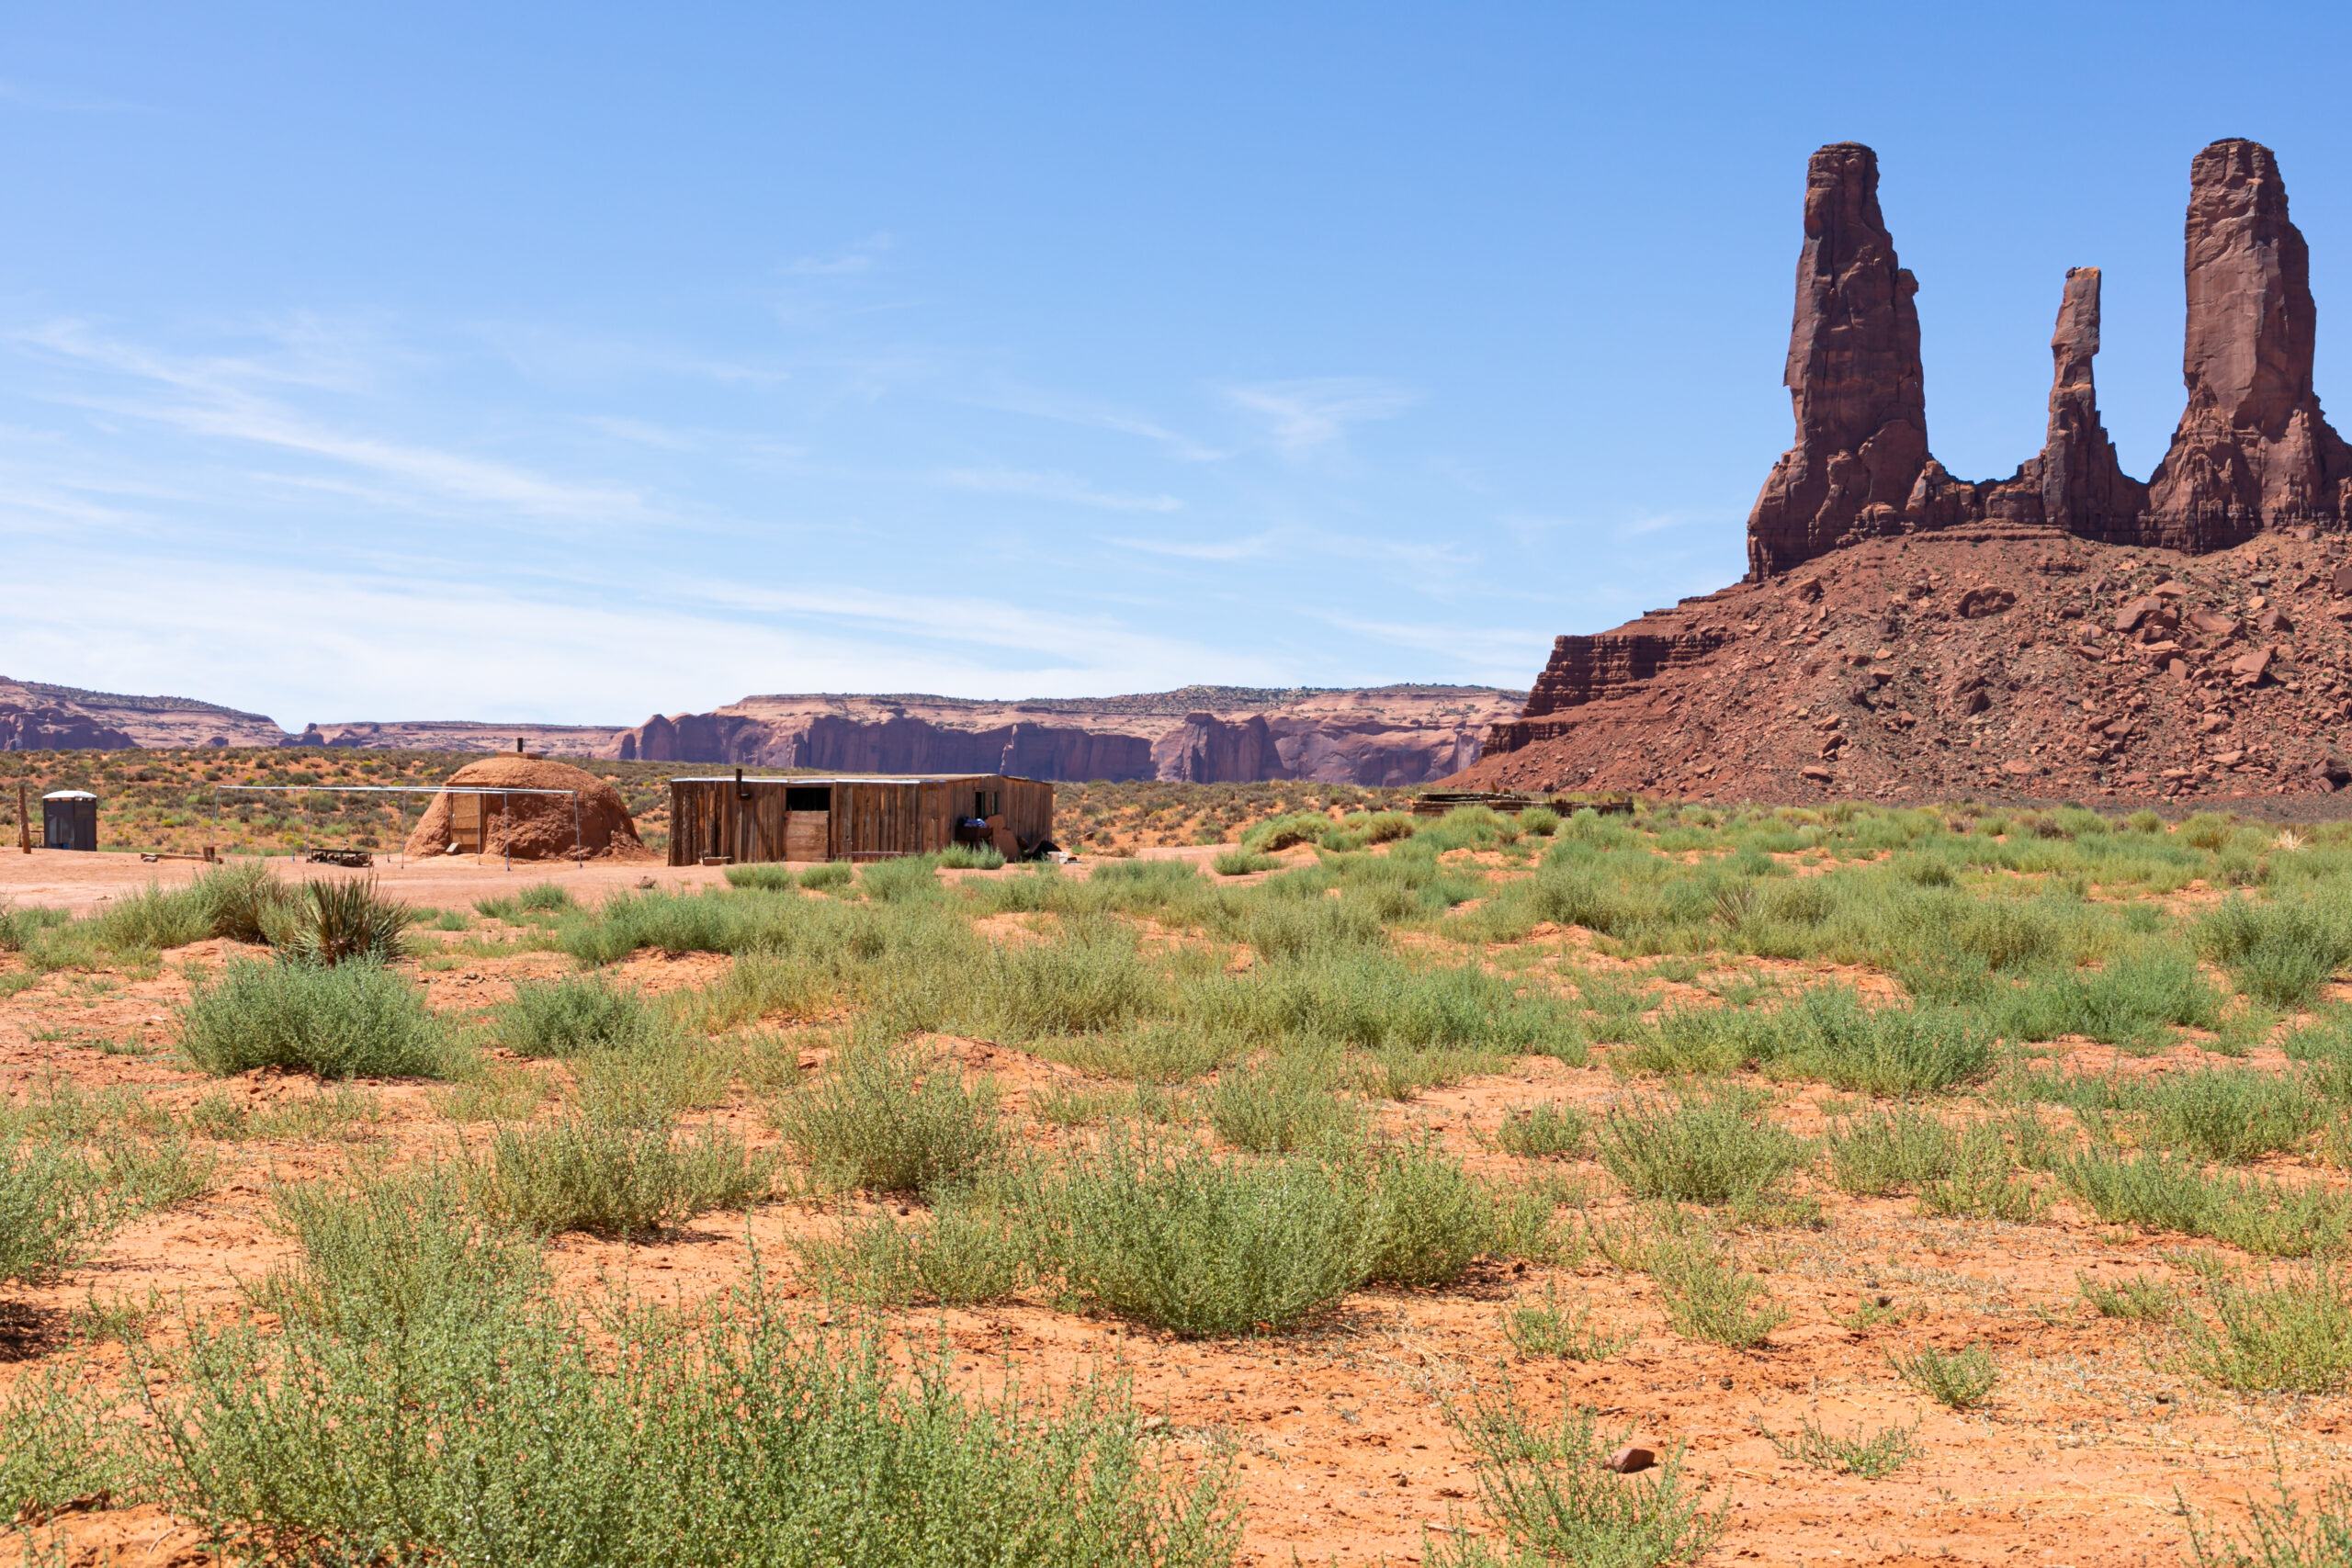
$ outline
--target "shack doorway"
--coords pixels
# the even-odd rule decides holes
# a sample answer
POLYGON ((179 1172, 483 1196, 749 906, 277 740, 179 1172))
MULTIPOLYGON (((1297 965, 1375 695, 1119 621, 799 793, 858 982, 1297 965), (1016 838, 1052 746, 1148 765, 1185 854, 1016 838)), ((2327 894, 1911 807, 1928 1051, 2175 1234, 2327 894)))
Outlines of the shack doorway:
POLYGON ((786 828, 783 859, 788 862, 822 862, 831 858, 831 786, 824 785, 787 785, 785 791, 786 828))

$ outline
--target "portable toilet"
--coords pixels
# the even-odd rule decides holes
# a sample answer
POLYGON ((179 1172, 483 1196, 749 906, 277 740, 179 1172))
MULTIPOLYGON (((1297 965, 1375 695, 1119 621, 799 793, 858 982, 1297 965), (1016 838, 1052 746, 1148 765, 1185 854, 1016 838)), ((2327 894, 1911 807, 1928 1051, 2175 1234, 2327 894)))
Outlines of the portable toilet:
POLYGON ((87 791, 66 790, 50 793, 42 797, 44 811, 44 846, 50 849, 96 851, 97 847, 97 796, 87 791))

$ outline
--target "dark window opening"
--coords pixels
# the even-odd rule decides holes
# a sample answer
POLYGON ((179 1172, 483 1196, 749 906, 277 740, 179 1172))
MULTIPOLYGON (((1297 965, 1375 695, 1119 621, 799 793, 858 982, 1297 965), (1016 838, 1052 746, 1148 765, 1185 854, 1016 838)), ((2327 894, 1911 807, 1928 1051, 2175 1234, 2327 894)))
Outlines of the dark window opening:
POLYGON ((831 786, 788 786, 786 791, 786 810, 790 811, 829 811, 831 803, 831 786))

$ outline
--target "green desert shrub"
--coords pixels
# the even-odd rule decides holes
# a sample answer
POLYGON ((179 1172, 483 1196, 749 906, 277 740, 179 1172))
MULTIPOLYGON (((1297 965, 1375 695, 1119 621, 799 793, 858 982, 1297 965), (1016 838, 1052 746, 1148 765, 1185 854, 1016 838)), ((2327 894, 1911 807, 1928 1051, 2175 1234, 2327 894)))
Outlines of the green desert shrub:
MULTIPOLYGON (((524 886, 505 897, 477 899, 474 908, 483 915, 518 924, 533 914, 558 915, 577 909, 580 906, 570 890, 559 883, 545 880, 524 886)), ((729 868, 727 874, 731 884, 737 868, 729 868)))
POLYGON ((1369 1278, 1412 1288, 1450 1284, 1462 1277, 1476 1256, 1494 1249, 1500 1236, 1499 1219, 1493 1196, 1432 1140, 1396 1145, 1381 1153, 1371 1173, 1379 1208, 1369 1278))
POLYGON ((2257 1069, 2207 1069, 2161 1076, 2152 1087, 2154 1102, 2147 1120, 2148 1141, 2211 1161, 2242 1162, 2300 1145, 2318 1125, 2323 1114, 2322 1101, 2301 1079, 2257 1069))
POLYGON ((215 981, 199 985, 177 1016, 177 1044, 199 1069, 220 1076, 267 1066, 294 1067, 329 1077, 442 1077, 456 1066, 456 1041, 425 1005, 421 987, 396 972, 363 960, 327 967, 280 961, 232 960, 215 981))
POLYGON ((1591 1129, 1591 1117, 1583 1108, 1563 1102, 1550 1102, 1509 1113, 1497 1132, 1496 1142, 1504 1151, 1521 1157, 1576 1156, 1582 1152, 1591 1129))
POLYGON ((1784 1459, 1832 1472, 1854 1474, 1867 1480, 1881 1479, 1895 1472, 1921 1452, 1914 1427, 1890 1425, 1865 1438, 1858 1426, 1842 1438, 1827 1430, 1811 1416, 1800 1416, 1799 1431, 1784 1438, 1758 1427, 1758 1431, 1784 1459))
POLYGON ((193 884, 193 891, 202 905, 208 935, 250 943, 267 942, 274 921, 292 897, 292 892, 266 863, 253 860, 225 863, 205 870, 193 884))
POLYGON ((938 858, 932 855, 908 855, 869 863, 859 871, 856 886, 868 900, 884 903, 896 903, 936 897, 942 886, 937 878, 938 858))
POLYGON ((679 1032, 633 988, 617 986, 596 975, 518 982, 512 999, 498 1009, 492 1021, 498 1043, 525 1057, 569 1057, 589 1053, 671 1044, 679 1032))
POLYGON ((2228 970, 2241 989, 2271 1007, 2294 1007, 2307 1003, 2352 955, 2352 918, 2338 900, 2307 897, 2259 902, 2236 895, 2201 919, 2195 933, 2202 953, 2228 970))
POLYGON ((1634 1332, 1611 1333, 1591 1326, 1589 1303, 1580 1303, 1573 1309, 1565 1308, 1558 1300, 1555 1286, 1548 1281, 1541 1301, 1534 1304, 1517 1304, 1506 1311, 1504 1321, 1505 1337, 1521 1357, 1531 1359, 1604 1360, 1629 1347, 1639 1337, 1634 1332))
POLYGON ((789 865, 774 863, 756 863, 724 867, 721 874, 728 886, 733 888, 773 892, 789 891, 797 886, 797 876, 789 865))
POLYGON ((158 1500, 240 1560, 359 1562, 769 1562, 907 1568, 935 1564, 1020 1563, 1025 1568, 1228 1568, 1239 1524, 1221 1471, 1190 1482, 1154 1457, 1137 1413, 1109 1385, 1082 1383, 1054 1406, 1032 1404, 1019 1388, 967 1396, 949 1376, 944 1347, 910 1377, 893 1370, 877 1340, 815 1327, 756 1282, 692 1311, 623 1305, 600 1315, 541 1288, 500 1292, 493 1311, 463 1292, 405 1325, 397 1346, 300 1314, 268 1335, 249 1325, 195 1327, 155 1400, 154 1436, 132 1435, 158 1500))
POLYGON ((1005 1140, 989 1080, 966 1088, 959 1065, 950 1056, 867 1042, 853 1043, 837 1052, 813 1081, 776 1102, 772 1118, 800 1156, 830 1180, 878 1191, 919 1191, 962 1180, 998 1156, 1005 1140))
POLYGON ((1334 1065, 1320 1054, 1298 1049, 1248 1066, 1227 1069, 1207 1096, 1207 1118, 1221 1138, 1235 1147, 1259 1153, 1289 1153, 1361 1137, 1368 1118, 1363 1105, 1333 1093, 1334 1065))
POLYGON ((1736 1261, 1718 1246, 1701 1236, 1659 1240, 1648 1248, 1645 1266, 1660 1291, 1670 1325, 1684 1337, 1742 1348, 1756 1347, 1788 1318, 1786 1310, 1774 1303, 1759 1280, 1738 1269, 1736 1261))
POLYGON ((84 1259, 111 1231, 126 1212, 119 1195, 109 1190, 90 1161, 76 1148, 60 1140, 11 1135, 0 1139, 0 1282, 39 1284, 84 1259))
POLYGON ((158 951, 194 942, 211 934, 204 898, 192 887, 167 889, 152 882, 144 887, 119 896, 86 923, 89 932, 103 948, 114 952, 139 950, 158 951))
POLYGON ((749 1151, 739 1135, 713 1125, 682 1136, 669 1121, 617 1120, 574 1110, 557 1117, 500 1127, 468 1179, 481 1212, 500 1223, 543 1235, 576 1230, 628 1239, 674 1226, 705 1212, 744 1207, 766 1193, 773 1164, 749 1151))
POLYGON ((1909 1106, 1849 1118, 1828 1130, 1824 1147, 1829 1174, 1835 1185, 1849 1194, 1875 1196, 1914 1189, 1949 1175, 1957 1160, 1959 1135, 1933 1114, 1909 1106))
POLYGON ((1683 1450, 1668 1448, 1657 1467, 1629 1477, 1613 1473, 1604 1461, 1631 1432, 1604 1433, 1591 1407, 1565 1406, 1556 1427, 1539 1427, 1508 1386, 1498 1392, 1475 1391, 1469 1404, 1448 1411, 1459 1444, 1477 1457, 1476 1483, 1480 1513, 1503 1535, 1506 1551, 1463 1529, 1429 1538, 1426 1556, 1433 1568, 1493 1568, 1540 1563, 1610 1564, 1613 1568, 1651 1568, 1698 1562, 1727 1529, 1730 1499, 1708 1508, 1683 1468, 1683 1450))
POLYGON ((1982 1404, 1989 1396, 1997 1381, 1997 1370, 1988 1350, 1979 1343, 1948 1354, 1929 1346, 1906 1358, 1889 1351, 1888 1361, 1904 1382, 1950 1408, 1962 1411, 1982 1404))
POLYGON ((2330 1478, 2316 1494, 2300 1500, 2289 1490, 2282 1463, 2277 1467, 2275 1502, 2249 1501, 2246 1534, 2233 1537, 2209 1517, 2201 1519, 2182 1499, 2177 1506, 2188 1521, 2191 1562, 2198 1568, 2324 1568, 2352 1561, 2352 1483, 2339 1477, 2330 1478))
POLYGON ((1758 1097, 1728 1087, 1666 1098, 1634 1098, 1609 1110, 1598 1129, 1599 1156, 1604 1167, 1634 1195, 1717 1205, 1768 1190, 1804 1161, 1808 1151, 1803 1141, 1770 1122, 1758 1097))
POLYGON ((2182 1367, 2221 1386, 2245 1393, 2327 1393, 2342 1388, 2352 1376, 2352 1298, 2330 1264, 2322 1262, 2257 1286, 2217 1281, 2211 1292, 2216 1324, 2185 1314, 2177 1324, 2185 1338, 2182 1367))
POLYGON ((1007 863, 1004 855, 991 844, 986 845, 953 843, 939 852, 938 864, 941 869, 967 870, 998 870, 1007 863))
POLYGON ((854 878, 854 868, 847 863, 835 862, 812 865, 800 874, 799 885, 804 888, 813 891, 837 890, 851 886, 854 878))
POLYGON ((1981 1121, 1963 1128, 1957 1136, 1950 1168, 1919 1185, 1920 1212, 1948 1217, 1985 1219, 2026 1224, 2040 1217, 2043 1200, 2032 1183, 2018 1177, 1999 1125, 1981 1121))
POLYGON ((1165 1147, 1113 1138, 1046 1180, 1034 1205, 1069 1288, 1102 1309, 1193 1338, 1281 1330, 1329 1307, 1367 1279, 1380 1237, 1376 1200, 1359 1165, 1298 1158, 1218 1157, 1187 1146, 1165 1147))
POLYGON ((436 1164, 397 1175, 356 1166, 346 1183, 287 1182, 272 1190, 276 1227, 298 1246, 295 1261, 268 1272, 253 1292, 256 1305, 346 1341, 403 1342, 421 1326, 451 1311, 489 1312, 509 1308, 547 1278, 537 1248, 520 1237, 485 1224, 469 1201, 458 1165, 436 1164))
POLYGON ((2089 1148, 2052 1167, 2066 1192, 2102 1220, 2211 1237, 2265 1256, 2301 1257, 2335 1250, 2352 1232, 2352 1201, 2314 1183, 2293 1185, 2265 1180, 2208 1175, 2195 1159, 2173 1156, 2161 1148, 2130 1156, 2111 1148, 2089 1148))
POLYGON ((887 1212, 847 1222, 837 1238, 805 1240, 795 1245, 804 1265, 828 1295, 876 1306, 896 1306, 921 1300, 956 1307, 997 1301, 1011 1295, 1032 1270, 1033 1249, 1015 1220, 992 1202, 951 1194, 935 1202, 925 1224, 903 1224, 887 1212))
POLYGON ((1211 860, 1213 872, 1221 876, 1237 876, 1280 869, 1282 863, 1272 855, 1238 849, 1220 852, 1211 860))

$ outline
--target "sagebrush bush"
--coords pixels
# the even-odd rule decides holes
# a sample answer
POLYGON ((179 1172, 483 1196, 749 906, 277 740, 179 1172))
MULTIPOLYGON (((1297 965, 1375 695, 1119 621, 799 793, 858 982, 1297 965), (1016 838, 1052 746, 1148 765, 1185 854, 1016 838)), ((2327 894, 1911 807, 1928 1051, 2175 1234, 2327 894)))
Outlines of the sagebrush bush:
POLYGON ((1770 1122, 1757 1098, 1729 1087, 1665 1099, 1635 1099, 1610 1109, 1599 1127, 1599 1157, 1604 1166, 1632 1194, 1717 1205, 1728 1203, 1740 1194, 1764 1191, 1802 1163, 1808 1152, 1803 1141, 1770 1122))
POLYGON ((280 961, 232 960, 216 980, 198 985, 176 1018, 177 1044, 200 1070, 221 1076, 267 1066, 295 1067, 332 1077, 444 1077, 457 1065, 458 1042, 425 1005, 422 987, 395 971, 362 960, 326 967, 280 961))
MULTIPOLYGON (((580 908, 569 888, 551 881, 541 881, 524 886, 506 897, 476 899, 474 907, 481 914, 519 924, 529 914, 560 914, 580 908)), ((734 880, 735 868, 729 867, 726 874, 731 884, 734 880)))
POLYGON ((550 981, 519 981, 510 1000, 496 1010, 492 1021, 498 1044, 526 1057, 568 1057, 588 1053, 669 1045, 677 1040, 678 1031, 633 988, 616 985, 597 975, 567 976, 550 981))
POLYGON ((1221 1137, 1236 1147, 1260 1153, 1287 1153, 1361 1137, 1368 1118, 1361 1102, 1343 1100, 1331 1091, 1336 1065, 1318 1054, 1302 1050, 1277 1055, 1258 1065, 1225 1070, 1207 1098, 1208 1120, 1221 1137))
POLYGON ((1104 1310, 1193 1337, 1281 1330, 1333 1304, 1367 1278, 1379 1237, 1377 1201, 1359 1166, 1305 1158, 1217 1157, 1186 1146, 1165 1148, 1114 1138, 1043 1181, 1033 1205, 1056 1248, 1056 1261, 1071 1289, 1104 1310))
POLYGON ((0 1138, 0 1282, 41 1283, 88 1256, 123 1216, 124 1206, 79 1150, 59 1140, 10 1136, 0 1138))
POLYGON ((1951 1409, 1964 1410, 1979 1405, 1988 1398, 1997 1381, 1997 1370, 1989 1352, 1982 1344, 1973 1344, 1962 1350, 1947 1354, 1928 1345, 1908 1358, 1888 1352, 1888 1362, 1904 1381, 1951 1409))
POLYGON ((2244 1393, 2328 1393, 2352 1381, 2352 1297, 2330 1263, 2322 1261, 2280 1280, 2266 1280, 2259 1287, 2218 1281, 2211 1292, 2217 1325, 2183 1314, 2178 1324, 2185 1341, 2180 1365, 2219 1385, 2244 1393))
POLYGON ((1192 1482, 1155 1460, 1137 1414, 1109 1386, 1081 1382, 1056 1406, 1033 1405, 1017 1386, 978 1397, 957 1392, 944 1348, 909 1377, 892 1370, 877 1340, 813 1327, 755 1281, 691 1312, 626 1304, 597 1314, 541 1286, 458 1292, 406 1325, 399 1346, 341 1332, 335 1317, 297 1314, 277 1333, 196 1324, 156 1398, 153 1429, 117 1428, 153 1497, 242 1560, 571 1563, 755 1562, 889 1568, 1012 1562, 1034 1568, 1228 1568, 1238 1543, 1238 1515, 1221 1470, 1192 1482))
POLYGON ((739 1135, 714 1125, 681 1136, 671 1122, 617 1121, 576 1110, 557 1117, 499 1128, 468 1178, 473 1200, 483 1213, 503 1224, 544 1235, 576 1230, 628 1239, 669 1228, 711 1210, 744 1208, 766 1193, 772 1179, 772 1161, 751 1154, 739 1135))
POLYGON ((2161 1076, 2153 1086, 2154 1103, 2148 1118, 2147 1135, 2152 1143, 2187 1152, 2201 1159, 2236 1163, 2298 1145, 2317 1127, 2324 1112, 2320 1100, 2300 1077, 2254 1069, 2206 1069, 2161 1076))
POLYGON ((1604 1433, 1591 1406, 1564 1406, 1558 1424, 1547 1429, 1535 1424, 1510 1387, 1496 1392, 1476 1389, 1468 1404, 1447 1411, 1458 1441, 1478 1458, 1476 1482, 1481 1514, 1500 1529, 1510 1550, 1507 1557, 1480 1537, 1462 1529, 1427 1539, 1427 1559, 1434 1568, 1503 1568, 1503 1564, 1585 1563, 1639 1568, 1698 1562, 1728 1528, 1729 1497, 1709 1509, 1684 1471, 1681 1446, 1667 1449, 1655 1468, 1629 1477, 1613 1473, 1604 1461, 1632 1432, 1604 1433))
POLYGON ((730 887, 764 891, 787 891, 797 886, 797 876, 789 865, 774 863, 755 863, 745 864, 726 866, 722 872, 723 878, 730 887))
POLYGON ((1958 1134, 1934 1115, 1916 1108, 1903 1107, 1847 1119, 1827 1131, 1824 1147, 1830 1178, 1840 1190, 1858 1196, 1876 1196, 1918 1187, 1949 1175, 1958 1157, 1958 1134))
POLYGON ((1412 1288, 1449 1284, 1461 1278, 1476 1257, 1495 1248, 1500 1237, 1500 1224, 1494 1197, 1433 1140, 1403 1144, 1382 1151, 1371 1175, 1379 1205, 1369 1278, 1412 1288))
POLYGON ((1639 1337, 1635 1332, 1611 1333, 1591 1326, 1589 1303, 1580 1303, 1571 1311, 1561 1306, 1555 1285, 1547 1281, 1540 1305, 1517 1304, 1507 1310, 1504 1318, 1504 1335, 1521 1358, 1595 1361, 1606 1359, 1630 1346, 1639 1337))
POLYGON ((876 1043, 857 1043, 838 1051, 813 1082, 776 1101, 771 1117, 804 1160, 831 1180, 879 1191, 918 1191, 963 1179, 996 1157, 1004 1143, 993 1084, 985 1078, 968 1089, 954 1058, 876 1043))
POLYGON ((958 842, 951 844, 939 852, 938 864, 941 869, 975 870, 997 870, 1007 864, 1005 856, 992 844, 966 844, 958 842))
POLYGON ((1591 1117, 1582 1107, 1562 1102, 1551 1102, 1514 1111, 1507 1116, 1496 1134, 1496 1142, 1505 1151, 1521 1157, 1574 1156, 1582 1152, 1590 1130, 1591 1117))
POLYGON ((2205 916, 2196 927, 2196 939, 2203 953, 2229 971, 2242 990, 2272 1006, 2291 1007, 2306 1004, 2352 956, 2352 918, 2340 895, 2333 897, 2306 897, 2259 902, 2235 895, 2205 916))
POLYGON ((1670 1325, 1685 1337, 1742 1348, 1757 1346, 1787 1319, 1787 1312, 1772 1301, 1761 1281, 1739 1269, 1735 1260, 1718 1247, 1700 1236, 1657 1241, 1648 1250, 1645 1267, 1660 1289, 1670 1325))

